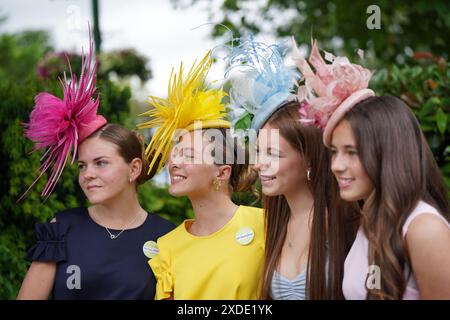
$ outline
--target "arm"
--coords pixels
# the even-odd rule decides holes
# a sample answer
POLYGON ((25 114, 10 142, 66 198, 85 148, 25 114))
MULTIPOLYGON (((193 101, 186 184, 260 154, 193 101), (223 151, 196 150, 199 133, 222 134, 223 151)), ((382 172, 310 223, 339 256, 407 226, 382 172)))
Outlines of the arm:
POLYGON ((409 227, 406 239, 408 249, 411 260, 412 268, 415 275, 421 299, 450 299, 450 230, 446 224, 438 217, 432 214, 422 214, 413 220, 409 227))
MULTIPOLYGON (((44 262, 34 261, 31 265, 27 272, 18 294, 17 300, 41 300, 48 299, 54 284, 56 272, 56 262, 44 262)), ((51 220, 52 223, 56 222, 56 218, 51 220)))
POLYGON ((18 300, 41 300, 48 299, 52 290, 55 278, 56 272, 56 262, 33 262, 28 270, 17 297, 18 300))

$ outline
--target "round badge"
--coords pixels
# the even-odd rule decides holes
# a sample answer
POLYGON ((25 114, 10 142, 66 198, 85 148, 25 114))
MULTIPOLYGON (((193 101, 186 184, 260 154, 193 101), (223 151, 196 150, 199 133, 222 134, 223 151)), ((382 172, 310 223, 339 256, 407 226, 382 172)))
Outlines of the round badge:
POLYGON ((157 243, 153 241, 148 241, 144 243, 143 248, 143 252, 145 256, 151 259, 152 258, 156 255, 157 255, 159 251, 157 245, 157 243))
POLYGON ((236 240, 239 244, 243 245, 247 245, 251 243, 253 241, 254 237, 254 232, 252 228, 248 227, 241 227, 236 234, 236 240))

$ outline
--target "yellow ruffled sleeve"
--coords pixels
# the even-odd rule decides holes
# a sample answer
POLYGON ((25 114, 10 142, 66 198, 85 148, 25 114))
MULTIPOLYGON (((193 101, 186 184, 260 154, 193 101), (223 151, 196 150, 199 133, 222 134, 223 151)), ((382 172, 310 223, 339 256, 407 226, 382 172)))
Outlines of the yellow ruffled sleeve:
POLYGON ((173 292, 173 276, 171 271, 170 260, 170 256, 168 250, 164 250, 163 245, 161 249, 160 241, 158 241, 158 254, 148 261, 148 263, 152 270, 155 276, 157 282, 156 286, 156 290, 155 299, 158 300, 167 299, 171 297, 173 292))

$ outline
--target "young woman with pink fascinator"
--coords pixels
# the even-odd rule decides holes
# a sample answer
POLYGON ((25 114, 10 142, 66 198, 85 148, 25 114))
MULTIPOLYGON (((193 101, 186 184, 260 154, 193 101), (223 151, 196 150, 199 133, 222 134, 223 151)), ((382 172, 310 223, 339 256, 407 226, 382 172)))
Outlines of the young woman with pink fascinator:
POLYGON ((323 129, 323 142, 332 152, 331 168, 338 182, 341 199, 361 205, 360 226, 357 236, 345 261, 343 286, 343 293, 347 299, 450 299, 450 217, 446 186, 417 120, 405 102, 394 96, 377 96, 367 87, 372 73, 361 66, 350 63, 346 57, 335 57, 328 53, 328 64, 322 58, 314 41, 309 61, 315 71, 311 69, 307 61, 296 52, 295 61, 306 79, 299 91, 299 99, 304 102, 300 111, 302 122, 318 126, 323 129))
POLYGON ((329 167, 329 156, 321 142, 321 133, 318 128, 303 125, 298 119, 298 110, 300 106, 295 96, 295 85, 300 75, 292 69, 284 65, 283 48, 277 45, 268 45, 250 38, 241 40, 239 45, 232 50, 227 76, 231 83, 230 96, 232 103, 233 114, 237 116, 233 122, 236 129, 246 129, 245 124, 257 131, 256 148, 256 168, 261 179, 266 235, 264 272, 261 298, 278 300, 315 299, 343 299, 342 290, 343 262, 356 233, 341 231, 351 229, 352 221, 341 218, 352 214, 351 207, 343 204, 339 197, 337 184, 329 167))
POLYGON ((64 96, 62 100, 49 93, 39 93, 34 100, 36 104, 30 116, 30 122, 25 125, 25 135, 35 143, 35 150, 46 149, 38 178, 27 191, 48 171, 52 171, 42 194, 46 199, 50 196, 68 160, 72 163, 77 159, 79 171, 79 184, 91 204, 90 208, 75 208, 58 212, 51 223, 36 224, 37 243, 27 252, 25 259, 32 262, 18 295, 18 299, 126 299, 153 299, 156 281, 146 261, 154 255, 155 240, 175 227, 169 222, 144 210, 139 203, 137 195, 137 186, 152 177, 155 172, 148 172, 148 164, 145 157, 143 140, 135 133, 121 126, 107 123, 105 118, 97 114, 99 99, 95 86, 97 63, 92 64, 93 56, 93 45, 91 41, 88 58, 83 57, 80 78, 75 77, 70 68, 70 78, 62 81, 64 96))

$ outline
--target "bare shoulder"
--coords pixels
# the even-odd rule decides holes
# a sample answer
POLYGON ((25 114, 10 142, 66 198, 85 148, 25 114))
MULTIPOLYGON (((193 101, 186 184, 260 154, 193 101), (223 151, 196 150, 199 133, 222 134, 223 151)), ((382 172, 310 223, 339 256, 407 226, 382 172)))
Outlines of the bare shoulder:
POLYGON ((434 214, 430 213, 423 213, 418 216, 414 218, 409 226, 406 238, 409 247, 422 244, 429 244, 438 245, 437 241, 438 243, 441 239, 448 247, 450 244, 450 229, 443 219, 434 214))

